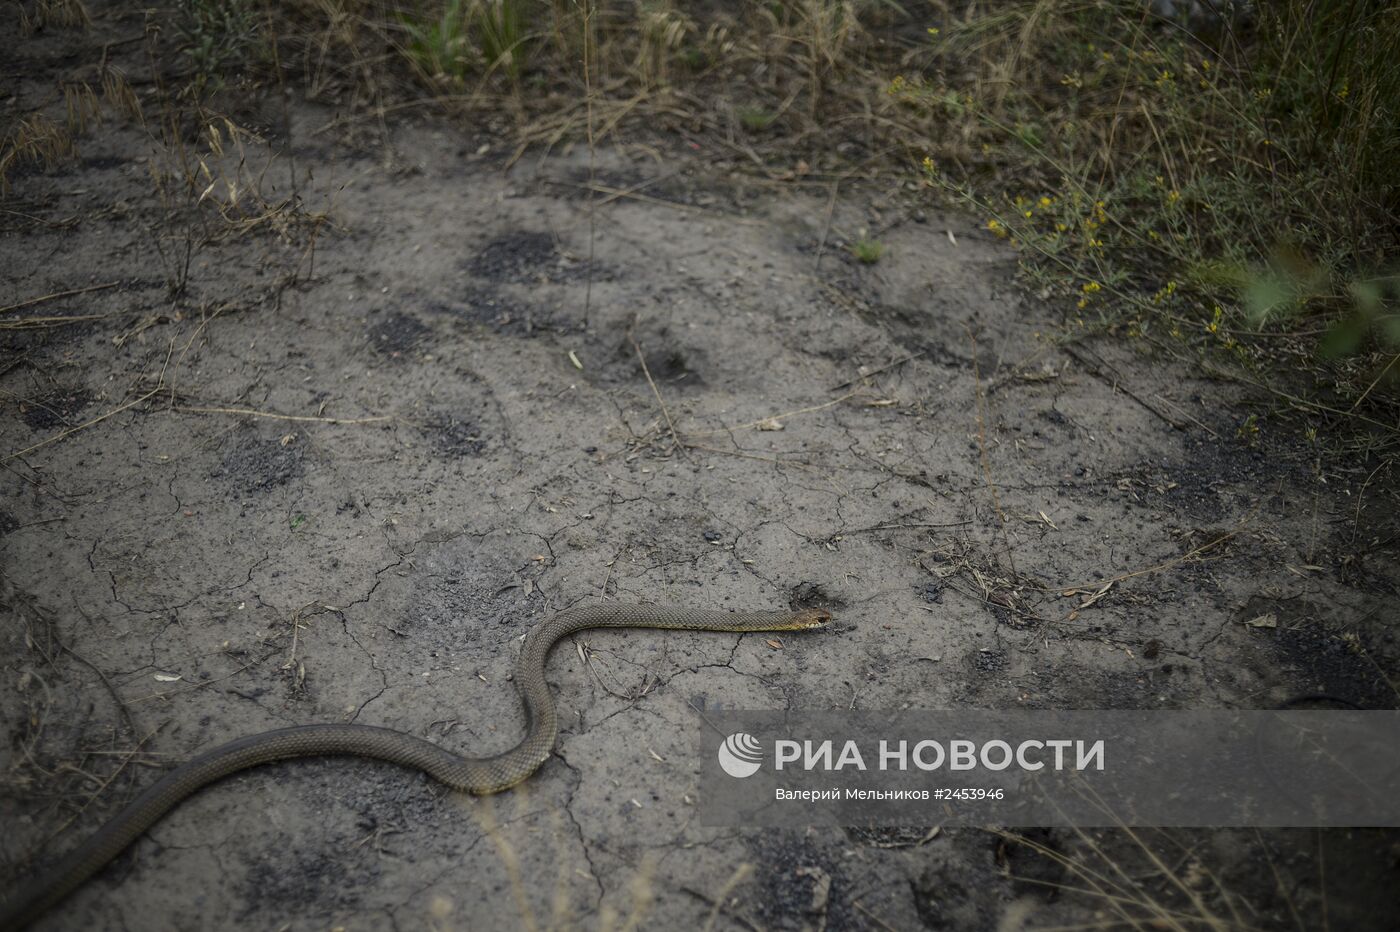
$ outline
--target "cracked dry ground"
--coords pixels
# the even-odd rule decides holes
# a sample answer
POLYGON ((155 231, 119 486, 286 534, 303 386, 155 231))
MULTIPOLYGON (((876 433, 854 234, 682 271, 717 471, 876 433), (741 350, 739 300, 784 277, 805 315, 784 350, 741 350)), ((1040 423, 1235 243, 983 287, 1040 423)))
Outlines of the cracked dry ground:
MULTIPOLYGON (((849 189, 828 209, 825 189, 771 185, 600 151, 598 173, 614 189, 653 185, 599 205, 591 243, 583 154, 527 159, 508 172, 474 140, 411 124, 394 130, 394 165, 312 134, 326 113, 298 113, 289 138, 304 195, 333 219, 279 304, 261 297, 299 255, 256 231, 205 245, 194 255, 188 296, 170 301, 151 239, 164 234, 135 130, 112 129, 84 143, 84 161, 19 179, 3 237, 4 303, 115 280, 120 285, 43 305, 46 316, 93 315, 65 327, 6 332, 0 556, 7 578, 3 665, 4 886, 76 842, 168 764, 234 737, 299 722, 354 721, 402 729, 472 754, 508 748, 524 726, 508 672, 528 626, 562 606, 608 598, 748 609, 827 604, 843 624, 809 637, 604 631, 561 644, 549 671, 565 724, 556 755, 519 791, 483 801, 460 796, 395 767, 356 760, 290 762, 232 778, 187 802, 43 923, 44 929, 621 927, 629 917, 670 928, 992 928, 1009 909, 1039 926, 1099 921, 1105 905, 1020 879, 1035 870, 990 832, 757 832, 696 824, 694 743, 705 708, 1268 708, 1301 693, 1328 692, 1369 708, 1392 707, 1395 497, 1357 465, 1238 440, 1230 387, 1109 342, 1059 350, 1041 336, 1050 314, 1011 286, 1015 259, 963 217, 921 217, 908 190, 849 189), (859 226, 878 227, 889 251, 877 266, 858 266, 836 244, 859 226), (115 410, 111 417, 19 456, 10 455, 115 410)), ((1336 929, 1371 905, 1396 872, 1390 837, 1380 833, 1270 833, 1300 911, 1327 900, 1336 929)), ((1246 832, 1188 834, 1196 856, 1258 906, 1254 925, 1289 924, 1246 832)))

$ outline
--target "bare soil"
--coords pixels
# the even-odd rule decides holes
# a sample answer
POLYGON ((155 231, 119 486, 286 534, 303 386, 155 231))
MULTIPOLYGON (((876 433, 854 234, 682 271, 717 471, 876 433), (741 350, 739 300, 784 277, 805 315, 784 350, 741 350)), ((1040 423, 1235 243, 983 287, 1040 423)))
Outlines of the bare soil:
MULTIPOLYGON (((524 720, 508 676, 523 632, 557 608, 593 600, 662 601, 720 608, 831 607, 841 624, 805 637, 598 631, 560 646, 549 672, 566 723, 556 757, 521 789, 491 800, 467 799, 394 767, 356 760, 290 762, 233 778, 187 802, 42 924, 43 929, 624 927, 630 916, 658 928, 879 929, 1067 926, 1117 915, 1065 868, 992 831, 725 831, 696 825, 694 741, 706 708, 1265 708, 1316 695, 1370 709, 1396 707, 1397 491, 1381 461, 1329 453, 1280 422, 1240 433, 1255 399, 1125 341, 1060 341, 1060 315, 1016 288, 1014 254, 970 218, 929 213, 918 189, 800 179, 782 185, 714 169, 704 150, 677 138, 598 150, 568 146, 515 161, 496 140, 427 119, 399 118, 377 142, 325 108, 274 95, 247 163, 271 212, 229 205, 227 186, 160 197, 150 171, 163 158, 147 128, 112 120, 82 137, 79 158, 20 172, 0 214, 0 306, 100 284, 112 286, 0 313, 0 561, 6 581, 0 681, 3 889, 84 836, 169 764, 239 735, 296 723, 354 721, 401 729, 470 753, 498 752, 518 740, 524 720), (878 229, 885 256, 863 266, 844 247, 860 228, 878 229), (173 297, 168 283, 189 248, 188 281, 173 297), (626 197, 589 192, 587 179, 603 177, 626 197)), ((1262 928, 1371 928, 1400 869, 1392 832, 1215 832, 1146 836, 1227 919, 1262 928)), ((1142 898, 1180 906, 1182 895, 1122 833, 1034 833, 1038 843, 1092 862, 1091 843, 1126 865, 1142 898)), ((0 41, 20 79, 10 114, 38 105, 71 63, 61 34, 0 41)))

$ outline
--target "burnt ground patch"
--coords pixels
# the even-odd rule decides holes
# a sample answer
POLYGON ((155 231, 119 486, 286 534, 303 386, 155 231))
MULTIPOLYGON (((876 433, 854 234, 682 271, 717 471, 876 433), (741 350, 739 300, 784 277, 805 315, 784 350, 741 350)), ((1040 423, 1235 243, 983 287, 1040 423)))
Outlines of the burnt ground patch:
POLYGON ((517 300, 500 289, 488 286, 469 288, 459 299, 430 301, 426 306, 430 312, 473 325, 485 327, 498 334, 529 338, 543 333, 566 330, 568 326, 551 308, 537 306, 525 300, 517 300))
POLYGON ((1006 669, 1009 663, 1007 651, 1001 648, 980 648, 968 652, 965 659, 968 668, 976 674, 993 674, 1006 669))
POLYGON ((832 929, 858 928, 861 917, 852 905, 850 898, 851 889, 836 853, 812 838, 791 831, 775 831, 753 839, 749 845, 755 867, 755 881, 762 892, 755 898, 757 918, 761 928, 780 930, 801 930, 813 928, 818 921, 832 929))
POLYGON ((362 902, 356 891, 373 879, 373 872, 360 872, 359 883, 353 883, 347 878, 342 858, 317 851, 291 865, 276 865, 259 861, 249 873, 242 917, 246 919, 260 910, 264 905, 287 907, 308 903, 323 903, 330 899, 340 908, 352 908, 362 902))
POLYGON ((1339 524, 1329 539, 1330 556, 1337 568, 1337 577, 1342 583, 1377 594, 1393 597, 1400 596, 1400 505, 1387 498, 1367 495, 1364 483, 1357 495, 1358 503, 1350 511, 1350 520, 1339 524))
POLYGON ((1370 619, 1357 621, 1338 606, 1300 596, 1278 597, 1271 594, 1256 594, 1243 601, 1225 624, 1247 632, 1247 650, 1240 654, 1240 666, 1272 686, 1268 694, 1253 695, 1248 707, 1294 707, 1395 709, 1400 698, 1387 671, 1393 669, 1400 646, 1392 625, 1364 623, 1370 619))
POLYGON ((587 263, 568 256, 562 251, 551 233, 535 231, 513 231, 492 239, 467 263, 466 269, 474 277, 495 283, 510 284, 525 284, 542 281, 553 282, 567 281, 586 273, 587 263))
POLYGON ((478 421, 439 411, 424 423, 422 430, 431 440, 436 450, 450 458, 479 456, 487 449, 488 443, 484 428, 478 421))
POLYGON ((976 917, 984 911, 974 898, 974 891, 983 888, 966 885, 947 864, 926 871, 911 884, 916 910, 926 929, 940 929, 976 928, 976 917))
POLYGON ((370 326, 368 332, 368 337, 375 350, 385 355, 395 357, 411 351, 425 343, 432 336, 433 330, 413 316, 396 311, 390 313, 370 326))
POLYGON ((793 587, 789 593, 789 605, 794 610, 800 610, 814 608, 837 610, 846 607, 847 602, 839 597, 829 593, 821 583, 817 582, 804 581, 793 587))
POLYGON ((930 846, 928 864, 909 884, 916 912, 924 927, 937 930, 974 929, 986 927, 986 917, 999 915, 1002 906, 1011 896, 1008 881, 996 862, 998 837, 973 829, 956 829, 946 833, 937 847, 930 846))
POLYGON ((260 437, 250 431, 237 433, 231 447, 211 475, 227 482, 248 493, 264 493, 286 484, 291 480, 303 474, 303 449, 295 443, 283 443, 280 439, 260 437))
MULTIPOLYGON (((330 829, 344 839, 342 850, 298 850, 296 842, 256 858, 249 853, 250 866, 239 883, 243 891, 240 918, 246 919, 265 910, 276 912, 281 920, 285 913, 325 916, 337 910, 352 909, 363 903, 363 891, 372 887, 380 872, 378 856, 370 846, 354 844, 366 834, 347 825, 330 829)), ((270 775, 281 783, 307 788, 303 799, 328 798, 344 779, 324 768, 319 774, 293 774, 287 771, 264 772, 263 780, 270 775)), ((359 767, 356 782, 366 783, 365 767, 359 767)), ((324 826, 326 814, 317 823, 324 826)))
POLYGON ((40 397, 21 402, 20 415, 25 424, 33 431, 47 431, 73 426, 73 418, 84 410, 92 401, 92 394, 84 388, 57 389, 40 397))
POLYGON ((1340 560, 1337 573, 1339 580, 1345 584, 1377 594, 1392 597, 1400 597, 1400 584, 1396 578, 1396 567, 1400 565, 1400 537, 1394 536, 1389 541, 1381 542, 1345 555, 1340 560))
POLYGON ((1395 645, 1373 645, 1359 632, 1338 629, 1324 620, 1326 612, 1306 604, 1289 607, 1287 603, 1261 599, 1251 601, 1242 615, 1242 621, 1272 612, 1277 620, 1277 628, 1257 629, 1262 637, 1269 639, 1279 662, 1295 671, 1298 694, 1333 697, 1366 709, 1393 709, 1397 707, 1397 696, 1376 658, 1395 651, 1395 645))
MULTIPOLYGON (((423 572, 412 577, 410 600, 404 611, 378 620, 396 637, 403 638, 421 656, 460 662, 474 668, 484 656, 489 656, 528 630, 533 608, 518 596, 522 590, 518 584, 483 585, 473 575, 454 564, 432 573, 423 572), (464 626, 463 619, 478 620, 476 624, 464 626)), ((507 571, 509 556, 496 553, 484 554, 475 557, 475 564, 490 566, 502 573, 507 571)))
POLYGON ((698 389, 705 384, 705 380, 696 369, 699 353, 687 351, 678 347, 661 348, 645 352, 646 372, 636 360, 635 350, 629 345, 620 351, 630 355, 634 362, 634 378, 645 379, 647 372, 659 383, 665 383, 673 387, 698 389))
POLYGON ((708 354, 700 348, 681 341, 668 326, 639 329, 636 333, 599 335, 589 332, 587 354, 589 359, 599 359, 601 364, 585 368, 584 376, 596 384, 615 386, 632 384, 647 390, 647 375, 665 392, 680 393, 703 390, 709 383, 704 373, 708 367, 708 354))
POLYGON ((995 861, 1010 879, 1014 890, 1019 894, 1032 896, 1047 901, 1053 901, 1072 879, 1069 871, 1057 855, 1063 856, 1064 852, 1060 837, 1060 830, 1046 827, 1033 827, 995 837, 995 861))
POLYGON ((1175 511, 1201 520, 1218 518, 1228 505, 1228 499, 1242 490, 1254 495, 1285 477, 1301 484, 1308 481, 1306 451, 1299 446, 1281 442, 1253 443, 1235 436, 1235 427, 1222 423, 1217 429, 1218 439, 1198 437, 1190 442, 1188 455, 1168 461, 1143 463, 1099 477, 1108 484, 1128 493, 1135 501, 1165 503, 1175 511))
POLYGON ((930 841, 942 831, 936 826, 881 826, 871 827, 849 826, 842 829, 848 840, 857 845, 881 848, 907 848, 918 847, 930 841))

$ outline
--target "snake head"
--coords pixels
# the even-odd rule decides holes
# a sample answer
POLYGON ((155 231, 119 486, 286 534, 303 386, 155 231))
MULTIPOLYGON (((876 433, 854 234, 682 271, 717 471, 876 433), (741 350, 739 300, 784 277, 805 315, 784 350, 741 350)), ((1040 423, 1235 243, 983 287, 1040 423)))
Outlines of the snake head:
POLYGON ((792 630, 809 630, 820 629, 834 618, 826 609, 812 608, 800 611, 793 616, 792 630))

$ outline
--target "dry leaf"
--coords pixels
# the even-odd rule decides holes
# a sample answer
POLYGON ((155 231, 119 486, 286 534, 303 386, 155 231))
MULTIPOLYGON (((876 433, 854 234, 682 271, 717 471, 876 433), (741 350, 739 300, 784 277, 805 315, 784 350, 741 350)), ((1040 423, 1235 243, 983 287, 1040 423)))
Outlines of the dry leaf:
POLYGON ((1245 622, 1245 625, 1252 628, 1273 629, 1277 628, 1277 616, 1273 613, 1268 613, 1257 616, 1245 622))
POLYGON ((1084 609, 1093 605, 1101 599, 1113 586, 1114 582, 1110 581, 1077 606, 1078 609, 1084 609))
POLYGON ((775 639, 766 639, 766 642, 770 648, 777 650, 783 649, 783 646, 781 642, 775 639))

